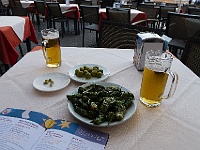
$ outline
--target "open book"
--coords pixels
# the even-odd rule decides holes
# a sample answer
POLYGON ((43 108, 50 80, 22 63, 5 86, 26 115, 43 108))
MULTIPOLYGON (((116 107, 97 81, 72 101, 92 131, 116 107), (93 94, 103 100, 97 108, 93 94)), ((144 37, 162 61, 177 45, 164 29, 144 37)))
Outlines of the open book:
POLYGON ((69 121, 61 120, 53 120, 48 116, 38 112, 24 110, 11 108, 8 108, 0 113, 0 148, 6 150, 10 149, 15 150, 91 150, 95 149, 96 150, 103 150, 107 142, 109 135, 106 133, 86 128, 75 123, 69 121))

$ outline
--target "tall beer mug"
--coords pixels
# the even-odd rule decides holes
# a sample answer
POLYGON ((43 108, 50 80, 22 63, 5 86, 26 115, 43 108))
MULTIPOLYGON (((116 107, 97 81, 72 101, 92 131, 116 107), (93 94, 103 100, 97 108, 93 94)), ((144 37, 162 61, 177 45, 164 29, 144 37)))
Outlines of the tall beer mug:
POLYGON ((163 53, 160 51, 151 51, 153 50, 146 52, 145 59, 145 65, 144 69, 142 82, 140 92, 140 100, 145 106, 150 107, 155 107, 160 105, 162 99, 164 98, 166 99, 174 95, 178 80, 178 75, 170 70, 171 65, 173 60, 173 56, 171 54, 167 53, 163 53), (171 83, 168 93, 165 97, 164 94, 165 88, 168 80, 168 76, 170 76, 171 80, 170 79, 171 83))
POLYGON ((59 31, 55 29, 45 29, 41 31, 42 37, 42 49, 44 57, 46 61, 47 66, 50 67, 57 67, 61 65, 61 52, 59 42, 59 31))

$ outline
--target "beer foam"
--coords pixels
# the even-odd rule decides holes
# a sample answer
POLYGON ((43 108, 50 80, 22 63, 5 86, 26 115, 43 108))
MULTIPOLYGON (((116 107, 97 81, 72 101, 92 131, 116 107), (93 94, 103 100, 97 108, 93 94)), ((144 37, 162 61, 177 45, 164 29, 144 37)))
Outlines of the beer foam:
POLYGON ((47 35, 43 35, 43 38, 46 39, 54 39, 59 38, 59 33, 55 32, 48 32, 48 34, 47 35))

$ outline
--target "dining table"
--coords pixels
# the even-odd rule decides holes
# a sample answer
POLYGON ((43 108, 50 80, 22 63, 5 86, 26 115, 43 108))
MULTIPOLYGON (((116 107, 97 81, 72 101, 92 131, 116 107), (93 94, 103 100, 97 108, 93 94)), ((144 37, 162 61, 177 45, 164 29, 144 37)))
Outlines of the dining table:
POLYGON ((9 16, 0 16, 0 61, 4 62, 3 63, 3 64, 7 64, 12 66, 17 62, 19 55, 19 54, 15 48, 16 47, 22 42, 25 41, 27 46, 27 50, 30 51, 31 49, 31 41, 37 44, 38 42, 34 28, 34 27, 29 17, 9 16))
MULTIPOLYGON (((130 23, 132 23, 142 20, 147 20, 147 17, 146 13, 135 9, 130 9, 130 23)), ((100 20, 106 20, 107 18, 106 12, 106 8, 100 8, 99 10, 100 16, 100 20)))
POLYGON ((15 108, 40 112, 50 116, 54 119, 60 119, 69 120, 77 123, 89 128, 109 133, 109 139, 105 148, 107 150, 147 150, 151 149, 160 150, 176 150, 180 149, 189 150, 197 150, 200 146, 200 115, 199 111, 200 105, 199 99, 200 95, 200 78, 196 75, 178 59, 174 57, 171 68, 171 71, 178 73, 178 83, 174 95, 167 100, 163 99, 160 107, 148 108, 139 102, 141 84, 142 80, 143 72, 137 70, 133 62, 134 56, 134 49, 89 48, 85 47, 61 47, 61 54, 62 62, 60 67, 56 68, 50 68, 46 66, 46 63, 41 50, 28 53, 2 76, 0 78, 0 110, 4 110, 6 108, 15 108), (70 80, 70 83, 60 90, 52 92, 40 91, 34 88, 33 81, 40 76, 49 73, 62 73, 69 77, 69 70, 74 67, 81 64, 95 64, 103 66, 109 70, 110 74, 102 83, 114 83, 127 89, 134 95, 136 106, 136 110, 126 121, 117 123, 115 126, 109 126, 102 127, 88 125, 74 117, 70 112, 67 104, 68 102, 66 95, 71 94, 74 89, 84 84, 76 81, 78 80, 70 80))

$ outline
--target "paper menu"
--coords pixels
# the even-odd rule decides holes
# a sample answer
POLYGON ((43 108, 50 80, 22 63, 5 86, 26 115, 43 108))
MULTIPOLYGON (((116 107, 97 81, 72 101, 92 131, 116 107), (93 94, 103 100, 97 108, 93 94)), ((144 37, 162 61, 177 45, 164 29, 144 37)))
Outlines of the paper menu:
POLYGON ((73 122, 68 121, 64 120, 53 120, 48 116, 38 112, 23 110, 19 109, 7 108, 0 114, 0 128, 0 133, 0 147, 4 146, 13 147, 10 149, 17 150, 23 149, 28 150, 42 150, 47 149, 54 150, 69 150, 73 149, 86 150, 91 150, 93 149, 98 150, 102 150, 104 149, 108 139, 108 134, 98 131, 83 127, 73 122), (4 140, 5 137, 1 135, 7 135, 10 137, 14 137, 20 141, 15 141, 12 139, 10 143, 4 140), (23 128, 18 124, 23 122, 27 125, 23 128), (16 136, 16 134, 9 131, 12 129, 11 131, 15 131, 20 134, 16 136), (14 129, 15 126, 20 127, 20 129, 14 129), (33 127, 26 127, 30 125, 33 127), (8 130, 3 130, 3 128, 6 129, 8 130), (21 136, 24 134, 25 136, 21 136), (14 145, 18 145, 17 147, 14 145))

